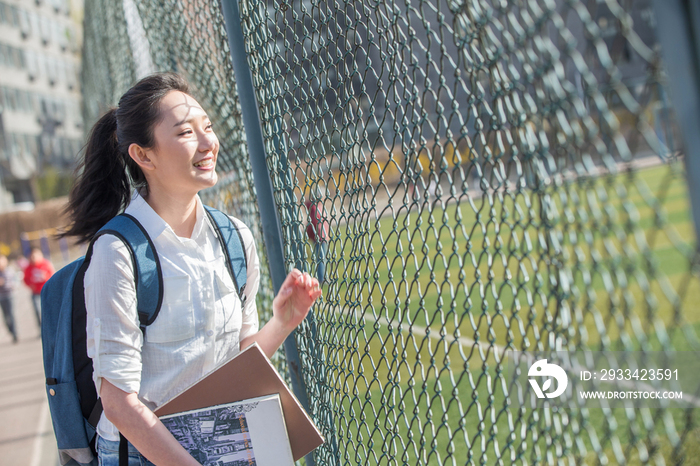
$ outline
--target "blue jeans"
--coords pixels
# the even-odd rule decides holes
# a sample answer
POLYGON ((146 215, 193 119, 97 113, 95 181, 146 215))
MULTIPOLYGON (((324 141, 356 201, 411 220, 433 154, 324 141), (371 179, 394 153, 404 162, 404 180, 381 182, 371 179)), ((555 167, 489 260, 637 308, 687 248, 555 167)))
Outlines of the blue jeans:
MULTIPOLYGON (((99 466, 119 466, 119 441, 110 441, 98 436, 97 442, 98 462, 99 466)), ((134 446, 129 443, 128 446, 129 466, 156 466, 138 452, 134 446)))
POLYGON ((11 295, 4 297, 0 297, 0 306, 2 309, 4 320, 8 330, 12 335, 14 342, 17 342, 17 335, 13 310, 13 304, 11 295))
POLYGON ((38 326, 41 330, 41 295, 39 294, 32 294, 32 301, 38 326))

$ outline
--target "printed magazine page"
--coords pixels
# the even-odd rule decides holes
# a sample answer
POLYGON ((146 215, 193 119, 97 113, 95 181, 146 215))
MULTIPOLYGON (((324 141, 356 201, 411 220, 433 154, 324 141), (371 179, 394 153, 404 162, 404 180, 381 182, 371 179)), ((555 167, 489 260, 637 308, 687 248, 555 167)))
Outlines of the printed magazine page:
POLYGON ((279 395, 275 394, 222 405, 160 417, 163 423, 192 456, 205 466, 293 466, 294 462, 283 416, 279 395))
POLYGON ((306 412, 259 346, 254 343, 186 389, 154 411, 160 417, 223 405, 270 395, 278 395, 282 406, 282 410, 293 458, 299 460, 324 442, 323 437, 306 412), (231 383, 233 380, 246 380, 246 383, 231 383))

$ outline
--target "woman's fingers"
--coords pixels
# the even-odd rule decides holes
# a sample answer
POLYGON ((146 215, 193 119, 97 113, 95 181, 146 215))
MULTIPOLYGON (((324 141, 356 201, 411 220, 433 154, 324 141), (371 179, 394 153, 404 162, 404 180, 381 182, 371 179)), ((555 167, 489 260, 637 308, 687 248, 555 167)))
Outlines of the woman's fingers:
POLYGON ((288 284, 290 285, 295 283, 298 282, 301 277, 303 277, 303 273, 297 269, 295 267, 288 275, 283 285, 288 284))
POLYGON ((301 272, 297 275, 296 282, 297 283, 306 288, 314 287, 313 286, 313 281, 317 282, 317 280, 316 279, 311 277, 307 272, 301 273, 301 272))
POLYGON ((288 274, 288 275, 280 290, 279 295, 280 297, 285 298, 293 292, 294 288, 301 288, 313 302, 322 295, 319 281, 306 272, 302 272, 295 268, 288 274))
POLYGON ((278 295, 285 296, 290 294, 293 290, 296 285, 300 283, 300 281, 303 277, 303 273, 297 269, 295 267, 287 276, 285 280, 280 288, 278 295))

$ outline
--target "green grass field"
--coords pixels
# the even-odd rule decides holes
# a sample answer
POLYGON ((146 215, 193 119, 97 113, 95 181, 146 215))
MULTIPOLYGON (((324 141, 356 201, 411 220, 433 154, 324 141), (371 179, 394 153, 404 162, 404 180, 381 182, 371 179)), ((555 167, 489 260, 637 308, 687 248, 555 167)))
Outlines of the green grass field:
POLYGON ((700 286, 689 265, 695 241, 685 182, 679 166, 659 166, 627 174, 575 181, 542 193, 522 192, 516 196, 496 195, 456 202, 429 211, 426 204, 388 216, 358 221, 339 227, 340 236, 330 243, 328 271, 332 283, 324 289, 325 301, 317 314, 320 340, 324 343, 328 386, 341 402, 332 407, 341 459, 351 464, 499 464, 538 464, 553 463, 574 464, 575 457, 593 465, 600 456, 604 464, 644 464, 644 454, 674 464, 673 444, 682 443, 687 464, 700 464, 700 409, 689 418, 682 410, 604 413, 600 408, 567 413, 540 412, 520 406, 492 352, 499 348, 526 350, 544 349, 559 336, 563 349, 624 350, 699 350, 693 335, 700 334, 700 286))

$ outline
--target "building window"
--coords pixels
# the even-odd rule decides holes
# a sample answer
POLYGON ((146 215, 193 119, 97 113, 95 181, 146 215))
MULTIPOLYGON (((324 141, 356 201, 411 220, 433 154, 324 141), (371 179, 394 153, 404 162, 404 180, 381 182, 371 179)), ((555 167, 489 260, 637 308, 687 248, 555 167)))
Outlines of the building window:
POLYGON ((20 21, 19 18, 19 11, 17 7, 11 5, 10 10, 10 14, 9 16, 10 20, 10 24, 15 27, 19 26, 20 21))
POLYGON ((14 89, 6 89, 6 102, 7 106, 10 110, 15 111, 17 110, 17 91, 14 89))
POLYGON ((71 63, 66 63, 66 80, 67 86, 69 90, 74 90, 77 86, 77 70, 75 66, 71 63))
POLYGON ((10 133, 8 139, 8 151, 10 155, 11 156, 20 154, 21 149, 20 146, 19 139, 16 134, 12 133, 10 133))
POLYGON ((46 46, 51 42, 53 29, 52 24, 49 18, 45 16, 39 17, 40 28, 39 30, 41 35, 42 43, 46 46))
POLYGON ((37 137, 32 135, 26 134, 25 137, 25 146, 28 152, 34 156, 38 155, 38 146, 37 137))
POLYGON ((58 13, 64 12, 65 14, 69 14, 69 6, 67 1, 65 0, 50 0, 50 4, 51 4, 55 12, 58 13))
POLYGON ((19 26, 21 34, 24 39, 30 37, 32 30, 32 25, 30 22, 30 17, 28 13, 24 10, 19 10, 19 8, 17 13, 18 17, 19 26))
POLYGON ((53 22, 53 33, 55 42, 59 45, 62 51, 66 51, 68 45, 66 29, 64 26, 56 22, 53 22))
POLYGON ((32 81, 38 78, 40 70, 39 60, 37 54, 32 51, 27 50, 25 53, 26 67, 28 72, 29 78, 32 81))
POLYGON ((24 54, 22 50, 13 47, 11 48, 12 60, 13 66, 19 69, 23 69, 25 67, 25 63, 24 54))
POLYGON ((60 64, 57 60, 47 57, 42 57, 45 58, 46 67, 46 71, 48 79, 50 85, 53 86, 59 81, 59 72, 60 64))
POLYGON ((8 47, 3 44, 0 44, 0 66, 9 66, 10 62, 8 47))
POLYGON ((17 98, 18 102, 17 108, 18 112, 27 113, 29 112, 30 103, 29 102, 29 97, 27 92, 23 90, 18 90, 17 98))

